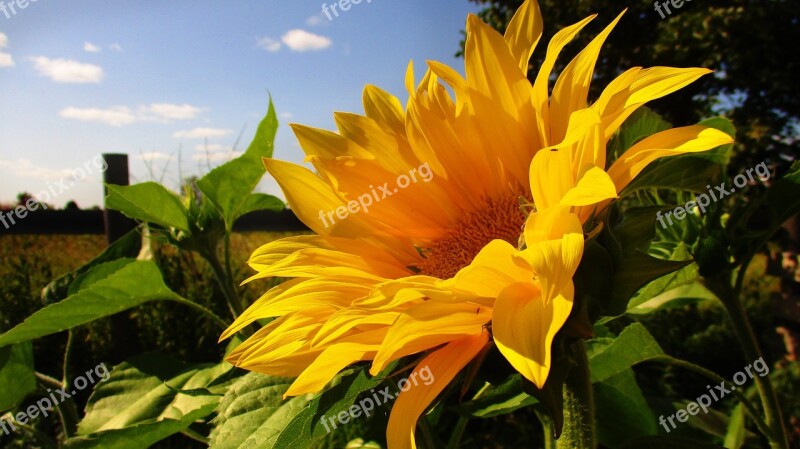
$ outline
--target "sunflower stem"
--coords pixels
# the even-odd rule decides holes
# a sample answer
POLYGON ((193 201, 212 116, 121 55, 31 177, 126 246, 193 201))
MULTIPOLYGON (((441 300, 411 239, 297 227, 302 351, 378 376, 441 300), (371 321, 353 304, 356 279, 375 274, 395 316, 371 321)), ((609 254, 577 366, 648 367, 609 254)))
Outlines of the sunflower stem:
POLYGON ((596 443, 594 413, 594 401, 589 368, 589 362, 584 344, 582 340, 574 345, 574 350, 576 364, 572 369, 566 379, 562 390, 564 405, 564 426, 562 434, 556 444, 556 449, 596 449, 596 443))
MULTIPOLYGON (((763 355, 741 300, 741 294, 747 269, 752 258, 748 257, 741 265, 732 286, 728 276, 722 276, 716 279, 706 281, 706 285, 720 300, 726 310, 735 332, 741 344, 741 347, 748 364, 760 359, 763 360, 763 355)), ((752 376, 764 410, 764 417, 770 432, 767 436, 772 449, 789 449, 787 432, 778 400, 769 376, 752 376)))

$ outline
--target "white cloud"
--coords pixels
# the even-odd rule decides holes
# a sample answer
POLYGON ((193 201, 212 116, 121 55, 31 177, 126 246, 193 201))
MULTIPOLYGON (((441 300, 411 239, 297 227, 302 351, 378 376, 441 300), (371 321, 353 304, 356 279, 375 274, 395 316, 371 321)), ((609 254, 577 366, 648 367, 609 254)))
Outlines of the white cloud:
POLYGON ((99 53, 103 50, 101 48, 89 42, 85 42, 84 45, 83 50, 86 52, 95 53, 99 53))
POLYGON ((317 26, 322 24, 323 22, 322 17, 318 15, 317 15, 309 17, 306 21, 307 26, 317 26))
POLYGON ((60 111, 59 115, 64 118, 90 122, 98 122, 117 127, 134 123, 137 119, 136 115, 128 108, 123 106, 118 106, 106 109, 94 108, 81 108, 69 107, 60 111))
POLYGON ((228 129, 206 128, 193 128, 195 129, 175 132, 173 135, 174 138, 193 139, 198 139, 219 137, 223 137, 231 134, 233 131, 228 129))
POLYGON ((120 44, 116 43, 113 43, 108 47, 110 50, 119 52, 123 51, 123 50, 120 44))
POLYGON ((200 108, 188 104, 154 103, 147 106, 140 107, 140 118, 144 120, 169 121, 174 120, 188 120, 196 118, 201 111, 200 108))
POLYGON ((56 82, 63 83, 98 83, 102 80, 104 73, 102 68, 95 65, 82 63, 74 60, 60 59, 52 59, 44 57, 33 57, 29 58, 34 62, 36 70, 43 76, 45 76, 56 82))
POLYGON ((174 156, 162 152, 156 151, 149 152, 145 152, 140 154, 139 159, 146 161, 171 160, 174 159, 174 156))
POLYGON ((236 151, 231 152, 219 152, 207 154, 196 154, 192 156, 192 159, 200 161, 207 161, 211 162, 226 161, 241 156, 244 152, 236 151))
MULTIPOLYGON (((9 67, 14 67, 15 64, 10 53, 0 52, 0 68, 9 67)), ((0 32, 0 49, 6 48, 8 45, 8 39, 5 33, 0 32)))
POLYGON ((284 119, 291 119, 293 116, 294 115, 290 112, 283 112, 279 114, 279 118, 284 119))
POLYGON ((314 34, 301 29, 295 29, 289 31, 283 35, 282 40, 291 50, 299 52, 322 50, 331 46, 333 41, 329 38, 324 36, 314 34))
POLYGON ((258 40, 257 45, 265 50, 269 52, 275 52, 279 51, 282 46, 280 42, 274 39, 267 37, 263 37, 258 40))
POLYGON ((201 111, 200 108, 188 104, 155 103, 145 106, 139 106, 136 111, 126 106, 116 106, 108 108, 87 108, 69 107, 59 112, 60 116, 64 118, 92 122, 98 122, 113 126, 129 125, 138 122, 157 122, 166 123, 178 120, 190 120, 196 118, 201 111))
POLYGON ((9 67, 13 67, 16 65, 15 64, 11 55, 7 53, 0 52, 0 68, 9 67))

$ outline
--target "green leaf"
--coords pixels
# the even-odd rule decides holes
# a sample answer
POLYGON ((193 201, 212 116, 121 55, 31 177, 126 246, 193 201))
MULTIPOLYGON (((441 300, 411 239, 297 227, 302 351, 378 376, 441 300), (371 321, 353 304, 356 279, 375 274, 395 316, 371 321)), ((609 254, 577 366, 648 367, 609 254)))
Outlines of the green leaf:
POLYGON ((643 315, 666 309, 680 307, 702 301, 707 300, 713 300, 717 297, 699 282, 691 282, 671 289, 644 301, 645 296, 638 296, 631 301, 630 306, 626 313, 633 315, 643 315))
MULTIPOLYGON (((11 330, 0 336, 0 347, 27 341, 66 330, 132 308, 150 301, 173 299, 176 295, 166 287, 158 267, 151 261, 138 261, 129 263, 86 288, 62 301, 39 310, 11 330)), ((91 270, 105 271, 106 267, 104 263, 91 270)))
POLYGON ((239 215, 244 215, 251 212, 264 210, 277 211, 282 211, 286 207, 282 200, 274 196, 261 193, 254 193, 247 196, 246 202, 243 205, 239 215))
POLYGON ((129 186, 107 185, 108 193, 106 200, 106 208, 118 210, 130 218, 145 222, 157 224, 164 227, 188 231, 189 227, 186 209, 178 196, 168 190, 156 182, 148 182, 129 186))
POLYGON ((642 251, 647 251, 652 240, 655 236, 655 224, 657 217, 657 213, 670 209, 669 207, 655 206, 646 206, 633 208, 626 210, 622 217, 622 221, 614 227, 614 234, 620 241, 624 243, 624 248, 629 251, 636 249, 642 251))
POLYGON ((79 425, 78 434, 83 435, 109 430, 125 428, 152 420, 171 419, 180 419, 183 415, 208 406, 216 407, 221 397, 216 394, 224 392, 216 382, 226 376, 234 367, 229 364, 189 364, 179 361, 168 356, 155 353, 149 353, 137 356, 115 367, 106 381, 98 384, 93 393, 86 408, 86 415, 79 425), (194 392, 198 390, 208 391, 207 395, 184 394, 183 390, 194 392))
POLYGON ((664 354, 662 349, 644 326, 638 323, 634 323, 626 327, 615 339, 605 338, 595 338, 587 342, 587 350, 589 358, 592 383, 601 382, 619 374, 639 363, 664 354))
POLYGON ((687 266, 693 262, 691 260, 683 261, 674 261, 655 258, 642 252, 623 258, 613 278, 613 288, 611 294, 610 308, 606 312, 611 315, 619 315, 626 310, 631 297, 641 288, 648 283, 665 275, 687 266))
POLYGON ((686 449, 724 449, 723 447, 715 444, 703 442, 688 438, 673 436, 647 436, 637 438, 623 445, 618 449, 673 449, 677 448, 686 449))
POLYGON ((739 449, 744 445, 746 433, 745 430, 745 417, 744 408, 740 402, 734 409, 731 415, 723 445, 728 449, 739 449))
POLYGON ((635 375, 630 368, 622 372, 594 385, 596 409, 603 412, 597 414, 597 429, 599 442, 608 447, 617 447, 626 441, 636 437, 651 435, 655 435, 659 432, 656 420, 641 391, 636 381, 635 375))
POLYGON ((274 148, 274 141, 278 128, 278 121, 273 104, 270 97, 268 113, 259 126, 253 141, 243 155, 220 166, 210 172, 196 183, 198 187, 218 208, 225 220, 227 230, 231 230, 236 219, 255 204, 262 203, 261 199, 254 200, 248 195, 256 188, 266 171, 261 158, 271 158, 274 148))
POLYGON ((624 197, 639 190, 653 188, 680 190, 686 190, 694 192, 706 192, 709 185, 717 185, 724 173, 722 166, 714 161, 690 154, 688 155, 672 156, 659 159, 650 164, 620 193, 620 197, 624 197))
POLYGON ((218 415, 213 422, 215 426, 211 434, 210 449, 269 448, 275 447, 275 441, 291 420, 300 413, 309 400, 307 397, 295 397, 283 402, 282 397, 294 380, 264 375, 257 373, 249 373, 233 384, 217 408, 218 415))
POLYGON ((331 425, 322 421, 323 417, 331 418, 351 408, 362 393, 378 387, 385 380, 380 376, 372 377, 367 375, 365 369, 357 369, 336 377, 331 388, 316 396, 295 397, 283 402, 282 396, 294 380, 266 376, 254 373, 245 376, 231 388, 219 407, 214 429, 211 435, 211 449, 291 449, 316 448, 327 435, 331 425))
MULTIPOLYGON (((367 370, 363 368, 340 377, 332 387, 308 402, 302 410, 291 419, 276 440, 274 446, 264 446, 268 448, 286 449, 311 448, 317 448, 320 441, 326 437, 328 432, 322 421, 323 417, 331 418, 354 407, 362 393, 375 389, 376 395, 379 387, 384 381, 384 375, 393 371, 396 364, 392 364, 377 376, 373 377, 366 374, 367 370)), ((368 418, 363 415, 355 419, 363 419, 368 418)), ((370 397, 368 395, 360 400, 365 401, 370 397)), ((376 409, 385 404, 380 404, 376 409)))
POLYGON ((626 120, 612 139, 609 145, 609 152, 616 159, 637 142, 658 132, 666 130, 673 126, 661 118, 661 116, 646 107, 641 107, 636 111, 626 120))
POLYGON ((42 292, 42 300, 47 304, 51 304, 62 300, 69 296, 69 288, 73 281, 81 275, 100 264, 117 260, 123 258, 135 258, 141 250, 142 244, 142 237, 140 233, 140 227, 132 230, 108 247, 99 255, 86 264, 74 271, 66 274, 53 281, 44 288, 42 292))
POLYGON ((523 391, 523 379, 521 375, 517 374, 513 374, 502 384, 489 388, 480 398, 471 400, 454 407, 454 410, 460 414, 471 417, 482 418, 489 418, 510 413, 518 409, 537 404, 538 400, 523 391))
POLYGON ((36 390, 36 381, 33 363, 33 351, 31 342, 27 342, 19 344, 0 348, 0 387, 3 391, 0 397, 0 412, 10 410, 18 406, 28 395, 36 390))
POLYGON ((170 419, 146 422, 122 429, 105 431, 94 434, 69 438, 64 445, 65 449, 147 449, 156 443, 189 427, 193 422, 203 418, 213 411, 213 405, 182 416, 180 420, 170 419))
POLYGON ((93 269, 85 272, 76 277, 74 281, 70 285, 68 291, 68 295, 73 295, 77 293, 81 290, 90 286, 99 281, 104 279, 135 261, 134 259, 123 258, 112 261, 96 265, 93 269))
POLYGON ((143 449, 186 428, 194 422, 213 413, 231 382, 230 377, 233 367, 228 364, 187 364, 164 355, 151 353, 138 356, 115 367, 108 378, 96 387, 87 405, 85 418, 80 423, 77 437, 68 441, 67 447, 71 449, 106 448, 143 449))

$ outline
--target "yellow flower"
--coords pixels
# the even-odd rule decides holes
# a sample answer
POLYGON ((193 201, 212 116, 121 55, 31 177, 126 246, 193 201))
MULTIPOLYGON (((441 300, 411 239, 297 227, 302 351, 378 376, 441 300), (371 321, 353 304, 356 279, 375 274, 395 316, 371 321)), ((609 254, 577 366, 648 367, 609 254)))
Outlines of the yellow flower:
POLYGON ((252 279, 276 276, 294 278, 266 292, 221 337, 227 338, 257 320, 277 317, 229 354, 229 361, 243 368, 272 375, 297 377, 285 396, 319 392, 341 369, 359 361, 370 361, 373 376, 402 356, 427 353, 415 370, 429 369, 436 381, 400 393, 390 416, 387 434, 390 449, 415 447, 414 430, 419 416, 458 373, 492 340, 514 368, 541 388, 550 372, 551 342, 570 314, 574 293, 572 278, 583 254, 583 221, 613 198, 648 163, 661 156, 709 149, 731 141, 726 134, 700 127, 680 128, 641 141, 605 172, 605 143, 638 106, 681 88, 708 72, 704 69, 634 68, 616 78, 591 107, 586 104, 589 86, 599 50, 619 16, 567 66, 550 92, 548 81, 558 53, 593 17, 558 32, 549 44, 545 61, 532 85, 526 77, 529 60, 542 32, 542 20, 537 1, 527 0, 516 13, 504 37, 474 16, 468 17, 464 77, 442 63, 430 62, 424 79, 416 87, 411 65, 405 78, 410 99, 405 110, 397 98, 371 85, 364 88, 364 115, 335 113, 338 134, 294 124, 294 132, 318 175, 298 165, 271 159, 264 164, 280 185, 293 211, 317 235, 292 237, 269 243, 255 252, 248 263, 258 272, 252 279), (526 218, 519 206, 520 201, 536 205, 536 211, 526 218), (455 99, 450 96, 442 81, 454 89, 455 99))

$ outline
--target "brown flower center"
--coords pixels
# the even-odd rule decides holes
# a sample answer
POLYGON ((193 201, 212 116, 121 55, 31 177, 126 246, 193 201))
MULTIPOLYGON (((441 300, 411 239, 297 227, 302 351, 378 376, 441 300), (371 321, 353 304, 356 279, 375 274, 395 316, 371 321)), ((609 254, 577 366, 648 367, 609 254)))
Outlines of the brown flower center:
POLYGON ((519 200, 520 194, 510 193, 502 198, 488 200, 476 210, 466 215, 457 223, 451 226, 447 233, 430 247, 422 250, 424 260, 417 265, 417 269, 423 274, 441 279, 450 279, 462 268, 470 264, 481 249, 493 240, 498 239, 504 240, 516 247, 526 218, 520 209, 519 200))

